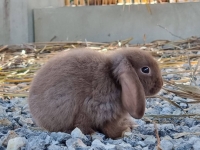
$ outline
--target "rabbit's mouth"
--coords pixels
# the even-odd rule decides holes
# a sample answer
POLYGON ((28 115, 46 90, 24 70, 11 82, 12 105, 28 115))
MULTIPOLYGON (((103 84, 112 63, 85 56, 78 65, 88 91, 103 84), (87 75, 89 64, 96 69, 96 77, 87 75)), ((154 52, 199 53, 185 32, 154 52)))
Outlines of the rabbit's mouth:
POLYGON ((151 86, 153 87, 148 91, 150 92, 145 95, 147 96, 151 96, 157 94, 161 89, 163 85, 163 80, 157 80, 154 85, 155 86, 151 86))

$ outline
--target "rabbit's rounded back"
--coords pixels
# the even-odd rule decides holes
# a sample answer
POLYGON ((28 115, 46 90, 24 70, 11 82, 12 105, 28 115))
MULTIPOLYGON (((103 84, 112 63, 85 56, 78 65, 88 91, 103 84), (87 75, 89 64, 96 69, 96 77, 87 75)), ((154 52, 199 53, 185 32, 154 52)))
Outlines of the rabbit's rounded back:
POLYGON ((103 54, 91 50, 83 49, 74 50, 66 52, 62 52, 48 61, 37 73, 32 82, 30 89, 29 99, 29 103, 30 111, 35 121, 38 125, 43 127, 51 131, 69 131, 77 124, 75 120, 78 117, 77 114, 80 115, 85 114, 90 115, 90 119, 82 118, 86 121, 93 121, 96 126, 102 124, 105 117, 109 120, 113 118, 112 111, 116 117, 121 113, 120 102, 119 103, 120 91, 116 88, 116 84, 110 76, 110 66, 109 59, 103 54), (106 95, 109 91, 115 101, 115 103, 109 102, 109 95, 106 95), (108 100, 109 103, 104 105, 104 102, 108 100), (101 107, 101 112, 96 108, 101 107))

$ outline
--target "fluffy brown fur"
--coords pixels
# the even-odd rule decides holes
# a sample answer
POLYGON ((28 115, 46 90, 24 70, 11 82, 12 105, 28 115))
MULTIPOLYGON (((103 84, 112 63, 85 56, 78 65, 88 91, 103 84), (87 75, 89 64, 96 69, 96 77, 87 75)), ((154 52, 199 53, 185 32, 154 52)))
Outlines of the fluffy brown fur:
POLYGON ((77 49, 66 52, 62 52, 53 58, 39 70, 31 85, 29 96, 29 107, 36 124, 50 131, 59 132, 57 131, 70 132, 76 127, 79 127, 84 134, 90 134, 96 131, 102 132, 109 137, 114 138, 120 137, 124 131, 132 127, 134 123, 133 122, 131 116, 135 118, 140 118, 144 115, 145 107, 145 95, 154 95, 162 88, 163 83, 158 65, 151 55, 141 50, 130 48, 123 48, 109 54, 104 54, 86 49, 77 49), (150 69, 150 74, 145 74, 141 72, 141 68, 147 65, 150 69))

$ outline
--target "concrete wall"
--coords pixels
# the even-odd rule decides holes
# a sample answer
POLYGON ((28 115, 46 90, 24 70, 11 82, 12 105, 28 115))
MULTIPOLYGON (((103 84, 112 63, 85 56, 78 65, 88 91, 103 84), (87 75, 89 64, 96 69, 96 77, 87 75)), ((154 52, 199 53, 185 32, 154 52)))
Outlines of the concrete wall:
POLYGON ((0 1, 0 44, 3 43, 4 43, 9 40, 9 35, 7 33, 9 29, 9 27, 8 29, 10 23, 8 22, 10 21, 6 19, 9 17, 7 17, 9 13, 8 10, 10 9, 6 9, 7 7, 7 3, 4 1, 0 1))
POLYGON ((0 3, 0 44, 7 44, 24 42, 28 42, 28 36, 27 31, 28 33, 27 20, 28 18, 27 13, 26 0, 1 0, 0 3))
POLYGON ((153 40, 162 39, 176 40, 177 38, 156 25, 159 24, 165 27, 173 33, 184 38, 191 36, 200 36, 200 3, 164 4, 162 5, 158 4, 150 6, 152 13, 151 15, 145 5, 119 6, 109 6, 71 7, 64 7, 64 0, 0 0, 0 45, 5 44, 18 44, 36 41, 38 42, 45 41, 50 41, 52 38, 54 41, 77 40, 82 40, 106 42, 122 39, 130 37, 134 37, 133 43, 142 43, 144 34, 146 35, 146 41, 149 42, 153 40), (35 9, 35 19, 33 22, 33 9, 35 9))
POLYGON ((35 41, 34 40, 34 22, 33 19, 34 21, 33 17, 34 19, 33 13, 33 9, 38 8, 52 7, 54 8, 59 7, 63 7, 65 4, 65 0, 28 0, 28 24, 29 32, 28 30, 29 37, 28 41, 31 42, 35 41))
POLYGON ((133 37, 134 39, 131 43, 143 43, 143 39, 144 33, 146 36, 146 41, 148 42, 159 39, 177 40, 178 38, 172 35, 168 32, 157 25, 161 25, 166 28, 173 33, 183 38, 187 38, 191 36, 200 36, 200 3, 180 3, 176 4, 158 4, 150 5, 152 15, 148 10, 146 5, 118 6, 110 6, 76 7, 51 8, 45 9, 38 9, 34 10, 35 34, 35 38, 36 42, 49 41, 54 37, 54 41, 77 40, 83 40, 103 42, 106 41, 106 42, 133 37))
POLYGON ((5 44, 19 44, 23 43, 32 42, 34 41, 34 37, 33 30, 34 29, 33 24, 33 10, 34 8, 53 7, 60 7, 64 6, 64 0, 0 0, 0 45, 5 44))

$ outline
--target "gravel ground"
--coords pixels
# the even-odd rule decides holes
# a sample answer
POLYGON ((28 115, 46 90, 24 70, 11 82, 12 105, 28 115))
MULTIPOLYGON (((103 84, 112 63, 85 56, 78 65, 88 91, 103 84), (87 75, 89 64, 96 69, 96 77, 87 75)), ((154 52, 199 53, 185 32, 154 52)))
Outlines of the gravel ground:
MULTIPOLYGON (((41 150, 45 149, 50 150, 121 150, 125 149, 128 150, 156 150, 160 138, 160 146, 162 150, 200 150, 200 119, 190 117, 156 118, 149 117, 150 119, 144 117, 143 119, 134 121, 139 125, 131 132, 127 132, 124 137, 116 140, 114 140, 107 138, 102 134, 98 133, 91 135, 83 135, 81 131, 77 128, 73 130, 71 134, 56 132, 51 133, 40 129, 33 122, 30 115, 27 103, 27 99, 23 98, 16 98, 9 100, 4 100, 0 99, 0 150, 19 150, 17 149, 26 150, 41 150), (154 123, 150 121, 153 120, 156 122, 157 127, 155 128, 154 123), (155 133, 155 129, 158 131, 159 139, 155 133)), ((146 115, 180 115, 185 113, 181 110, 168 102, 157 98, 149 98, 147 100, 146 115)), ((175 101, 184 109, 187 109, 187 112, 191 114, 200 114, 200 104, 190 105, 183 102, 187 100, 172 94, 166 93, 161 89, 160 95, 175 101)), ((176 79, 180 76, 168 75, 163 78, 172 79, 176 79)))

